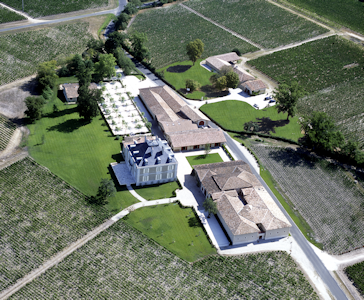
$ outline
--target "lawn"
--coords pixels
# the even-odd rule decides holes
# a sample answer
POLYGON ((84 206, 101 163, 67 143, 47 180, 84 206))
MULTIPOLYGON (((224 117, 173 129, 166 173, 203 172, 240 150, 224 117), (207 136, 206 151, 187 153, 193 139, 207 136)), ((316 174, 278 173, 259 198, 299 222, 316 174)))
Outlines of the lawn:
POLYGON ((188 156, 186 158, 187 160, 191 166, 192 167, 195 165, 208 164, 212 163, 223 162, 223 161, 219 153, 213 153, 206 156, 207 155, 188 156))
POLYGON ((314 233, 312 237, 317 242, 322 244, 324 250, 331 254, 340 254, 364 246, 364 235, 360 232, 364 226, 363 209, 364 195, 355 183, 353 178, 347 175, 343 169, 325 161, 306 156, 300 150, 296 151, 288 149, 252 144, 251 148, 257 156, 262 164, 270 173, 290 201, 292 210, 297 210, 310 226, 314 233))
POLYGON ((186 47, 187 43, 198 38, 201 39, 205 46, 202 58, 206 58, 210 56, 230 52, 236 47, 243 53, 259 50, 250 44, 236 37, 224 30, 201 18, 179 5, 171 5, 167 7, 149 10, 146 10, 138 14, 136 18, 128 30, 128 33, 133 33, 134 31, 143 32, 147 35, 148 41, 146 44, 150 51, 152 64, 158 69, 175 62, 187 60, 186 47))
POLYGON ((298 121, 298 117, 291 118, 287 122, 287 114, 285 113, 278 114, 275 107, 271 107, 260 110, 257 110, 247 103, 235 100, 229 100, 210 104, 206 104, 201 107, 200 110, 217 123, 225 130, 230 131, 244 131, 244 123, 251 121, 259 123, 259 133, 269 134, 273 136, 282 137, 296 141, 303 136, 298 121))
POLYGON ((209 71, 200 65, 201 59, 196 61, 195 65, 190 61, 177 62, 157 70, 158 72, 162 72, 164 75, 164 79, 182 93, 186 93, 185 86, 186 88, 186 80, 189 79, 195 80, 201 84, 201 89, 192 93, 185 94, 185 98, 196 99, 201 99, 201 97, 206 97, 206 88, 207 90, 211 89, 211 83, 209 79, 213 74, 213 72, 209 71))
POLYGON ((192 208, 181 208, 177 202, 172 204, 158 205, 151 207, 145 207, 134 211, 126 217, 126 222, 137 229, 179 257, 187 261, 192 262, 202 258, 207 255, 216 254, 216 249, 212 246, 203 230, 203 227, 199 219, 196 217, 192 208))
POLYGON ((0 245, 1 258, 0 263, 0 291, 13 284, 32 270, 36 268, 73 242, 82 237, 110 216, 109 212, 103 207, 95 207, 88 204, 85 195, 80 192, 42 166, 38 165, 33 159, 27 157, 0 171, 0 230, 1 234, 0 245))
POLYGON ((328 30, 313 23, 307 20, 264 0, 244 1, 202 0, 190 0, 184 4, 216 22, 238 33, 254 42, 259 44, 266 48, 272 48, 311 38, 324 33, 328 30))
POLYGON ((341 25, 364 34, 363 14, 364 6, 363 2, 354 0, 349 1, 345 0, 323 0, 319 1, 313 0, 286 0, 295 5, 311 12, 315 15, 318 15, 328 19, 341 25))
POLYGON ((16 125, 5 117, 1 115, 0 116, 0 152, 4 150, 7 146, 16 128, 16 125))
POLYGON ((277 52, 249 61, 250 64, 279 82, 280 83, 289 83, 296 80, 306 91, 310 93, 356 79, 364 78, 364 53, 363 48, 352 42, 336 36, 332 36, 327 38, 307 43, 297 47, 277 52))
POLYGON ((54 299, 67 297, 69 299, 222 299, 270 299, 274 300, 287 299, 319 299, 311 286, 292 258, 285 252, 273 252, 239 256, 225 257, 214 255, 202 259, 192 264, 181 259, 122 220, 120 220, 59 263, 25 286, 12 296, 12 299, 54 299))
POLYGON ((91 36, 88 32, 89 24, 81 22, 63 25, 30 31, 20 32, 0 36, 0 86, 21 78, 35 74, 38 64, 46 61, 68 57, 72 54, 81 53, 86 49, 86 45, 91 36))
MULTIPOLYGON (((35 18, 45 16, 58 14, 93 8, 103 7, 108 5, 108 0, 80 0, 76 1, 72 0, 59 1, 55 0, 34 0, 30 1, 25 1, 24 9, 26 13, 35 18)), ((2 0, 3 3, 17 10, 22 11, 22 1, 18 0, 17 1, 11 0, 2 0)))
POLYGON ((345 271, 350 280, 353 281, 358 290, 361 295, 364 295, 364 262, 363 262, 350 266, 345 269, 345 271))
POLYGON ((179 184, 175 181, 171 182, 169 182, 160 184, 150 185, 143 187, 137 186, 133 186, 133 189, 141 196, 147 200, 155 200, 159 199, 175 197, 175 190, 180 188, 179 184))
MULTIPOLYGON (((34 124, 29 125, 30 133, 28 141, 28 149, 30 154, 38 163, 47 167, 54 173, 79 190, 88 195, 95 195, 102 178, 113 178, 118 190, 118 192, 115 197, 111 198, 108 207, 110 211, 117 212, 122 208, 125 208, 138 201, 129 193, 125 187, 118 186, 117 182, 109 165, 112 162, 124 160, 120 154, 121 148, 121 140, 117 140, 112 136, 106 123, 100 115, 88 123, 80 119, 76 109, 76 105, 65 105, 58 97, 47 103, 44 108, 44 116, 34 124), (53 112, 53 107, 54 103, 58 108, 60 112, 53 112)), ((63 82, 68 80, 63 78, 58 82, 63 82)), ((69 80, 74 82, 74 77, 69 80)), ((60 96, 64 96, 60 90, 60 96)))
POLYGON ((12 22, 14 21, 25 20, 26 18, 8 9, 1 6, 0 7, 0 24, 3 23, 12 22))

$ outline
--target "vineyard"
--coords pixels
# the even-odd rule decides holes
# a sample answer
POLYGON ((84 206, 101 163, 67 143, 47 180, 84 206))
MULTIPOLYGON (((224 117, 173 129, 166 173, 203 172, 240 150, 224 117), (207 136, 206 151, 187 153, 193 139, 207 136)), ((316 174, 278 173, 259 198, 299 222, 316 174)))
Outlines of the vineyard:
POLYGON ((344 134, 346 138, 358 141, 363 148, 364 144, 364 124, 362 121, 364 109, 363 92, 364 94, 364 78, 359 78, 348 82, 344 82, 312 94, 299 100, 297 108, 300 113, 308 115, 313 111, 323 111, 330 115, 339 127, 340 131, 344 134))
POLYGON ((4 150, 9 142, 16 128, 16 125, 3 116, 1 114, 0 116, 0 152, 4 150))
POLYGON ((21 32, 0 36, 0 85, 6 84, 15 80, 21 78, 34 74, 39 63, 50 60, 63 58, 75 53, 80 53, 86 48, 86 44, 90 37, 87 23, 76 23, 72 24, 62 25, 54 27, 31 31, 21 32))
MULTIPOLYGON (((51 15, 70 12, 87 9, 101 7, 108 5, 108 0, 80 0, 76 1, 72 0, 61 1, 53 0, 34 0, 25 2, 24 11, 32 17, 34 18, 51 15)), ((22 0, 2 0, 3 3, 17 10, 22 11, 22 0)))
POLYGON ((364 235, 360 233, 364 225, 364 216, 363 212, 364 204, 364 196, 355 184, 353 180, 339 167, 328 163, 324 161, 309 159, 304 155, 297 152, 279 148, 267 147, 259 145, 254 145, 251 147, 260 160, 265 168, 267 168, 279 185, 283 192, 287 195, 293 206, 293 210, 298 210, 313 230, 315 234, 314 238, 319 242, 323 244, 324 250, 333 254, 339 254, 364 246, 364 235))
POLYGON ((363 18, 363 3, 359 1, 331 0, 327 6, 328 3, 324 1, 302 0, 289 0, 287 1, 299 7, 301 7, 317 15, 321 16, 351 29, 359 32, 363 34, 364 33, 363 18))
POLYGON ((184 3, 184 4, 216 22, 221 24, 234 31, 261 45, 265 48, 272 48, 307 39, 327 32, 327 30, 307 20, 285 10, 264 0, 233 1, 213 0, 194 0, 184 3))
POLYGON ((162 8, 155 10, 146 11, 138 15, 128 31, 129 34, 135 31, 141 32, 145 32, 148 38, 147 45, 151 53, 152 63, 156 68, 160 68, 175 62, 187 60, 186 47, 187 43, 198 38, 202 40, 205 45, 205 49, 203 53, 203 58, 232 51, 234 48, 238 48, 243 53, 257 50, 257 48, 238 38, 178 5, 173 5, 166 8, 162 8))
POLYGON ((109 216, 105 209, 92 207, 86 203, 84 195, 70 186, 45 168, 37 164, 30 158, 26 158, 5 169, 0 170, 0 230, 1 234, 0 245, 1 258, 0 263, 0 290, 2 290, 40 265, 71 243, 75 241, 100 224, 109 216))
POLYGON ((275 252, 233 257, 209 256, 193 264, 188 263, 174 255, 124 222, 120 220, 81 248, 74 252, 63 261, 24 287, 10 299, 52 299, 64 297, 70 299, 85 299, 89 298, 98 299, 319 299, 302 273, 288 254, 281 252, 275 252))
POLYGON ((364 295, 364 262, 363 262, 350 266, 345 269, 345 271, 350 280, 354 282, 354 284, 362 295, 364 295))
POLYGON ((0 7, 0 24, 3 23, 12 22, 14 21, 25 20, 25 17, 22 16, 1 6, 0 7))
POLYGON ((312 92, 320 90, 359 78, 364 78, 364 74, 363 70, 364 64, 364 53, 363 49, 352 42, 336 36, 333 36, 304 44, 298 47, 276 52, 269 55, 263 56, 248 62, 280 83, 289 83, 294 80, 299 82, 307 92, 312 92))

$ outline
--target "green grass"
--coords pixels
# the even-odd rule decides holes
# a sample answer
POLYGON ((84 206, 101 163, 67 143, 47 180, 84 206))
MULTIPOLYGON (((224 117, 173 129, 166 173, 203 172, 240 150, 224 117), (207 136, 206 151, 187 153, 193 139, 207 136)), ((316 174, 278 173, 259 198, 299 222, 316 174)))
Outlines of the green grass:
POLYGON ((0 7, 0 24, 3 23, 12 22, 14 21, 25 20, 26 18, 8 9, 1 6, 0 7))
POLYGON ((317 295, 303 273, 288 253, 282 252, 270 252, 228 257, 215 255, 211 255, 191 264, 181 259, 126 223, 120 220, 68 256, 61 262, 38 277, 14 294, 10 299, 53 299, 64 298, 66 294, 68 299, 205 299, 318 299, 317 295))
POLYGON ((286 0, 286 1, 311 12, 315 14, 323 17, 329 20, 351 29, 359 32, 363 34, 364 30, 363 17, 364 3, 359 1, 353 0, 349 1, 345 0, 324 0, 320 1, 310 0, 286 0))
POLYGON ((336 36, 326 38, 301 45, 301 46, 277 52, 249 61, 250 64, 279 82, 280 83, 289 83, 296 80, 307 92, 315 92, 333 86, 356 79, 364 78, 364 53, 363 48, 352 42, 336 36), (359 65, 349 68, 343 68, 354 63, 359 65))
POLYGON ((175 190, 180 188, 179 184, 175 181, 171 182, 169 182, 160 184, 150 185, 143 187, 133 186, 133 188, 139 195, 147 200, 155 200, 159 199, 175 197, 175 190))
MULTIPOLYGON (((185 89, 186 83, 185 85, 187 79, 191 79, 196 81, 200 83, 202 88, 204 86, 211 86, 210 77, 214 74, 210 71, 209 71, 201 66, 200 63, 203 59, 200 59, 195 62, 195 65, 190 61, 177 62, 157 70, 158 72, 162 72, 164 75, 164 79, 172 85, 178 90, 185 89), (191 66, 187 71, 180 73, 176 73, 167 71, 167 69, 176 66, 191 66)), ((194 93, 189 93, 185 95, 186 98, 195 99, 201 99, 201 97, 205 97, 206 93, 200 90, 192 92, 194 93)))
MULTIPOLYGON (((93 119, 91 123, 87 123, 80 119, 76 109, 76 105, 66 105, 59 100, 58 97, 47 103, 44 108, 44 116, 34 124, 29 125, 30 133, 28 140, 28 147, 30 155, 39 163, 45 166, 64 180, 84 193, 88 195, 95 195, 102 178, 113 178, 116 185, 118 185, 109 166, 110 162, 121 161, 122 157, 120 153, 121 149, 121 140, 115 140, 101 115, 93 119), (53 113, 53 105, 56 104, 59 109, 59 113, 53 113)), ((122 208, 125 208, 138 201, 128 192, 126 188, 118 187, 118 191, 115 197, 111 198, 108 207, 110 211, 117 212, 122 208)), ((67 79, 61 79, 60 82, 67 82, 67 79)))
POLYGON ((135 31, 144 32, 148 38, 146 45, 149 49, 151 54, 151 62, 157 69, 179 61, 184 61, 188 59, 186 52, 186 45, 197 38, 201 39, 205 46, 202 59, 214 55, 230 52, 235 48, 239 48, 242 53, 259 50, 257 48, 190 12, 186 9, 178 5, 172 5, 168 7, 148 10, 138 15, 128 30, 128 34, 135 31))
POLYGON ((244 131, 244 123, 251 121, 258 122, 260 126, 259 132, 289 139, 296 141, 303 136, 298 121, 298 117, 290 118, 288 123, 286 120, 287 118, 287 114, 278 114, 275 107, 271 107, 260 110, 257 110, 247 103, 235 100, 229 100, 210 104, 206 104, 201 107, 200 110, 216 122, 226 130, 231 131, 244 131))
POLYGON ((75 189, 45 168, 39 165, 31 158, 27 157, 0 171, 0 230, 1 234, 0 245, 1 258, 0 263, 0 291, 11 285, 34 269, 38 267, 57 253, 89 232, 111 215, 104 207, 96 207, 88 204, 85 195, 75 189))
POLYGON ((116 16, 113 14, 107 14, 105 17, 104 15, 105 19, 104 21, 98 30, 97 35, 100 36, 101 31, 103 31, 108 25, 116 16))
POLYGON ((207 164, 220 162, 224 162, 219 154, 220 153, 213 153, 206 156, 207 155, 188 156, 186 158, 187 160, 191 166, 192 168, 194 165, 207 164))
POLYGON ((192 262, 202 258, 207 255, 216 254, 216 249, 210 244, 204 232, 201 222, 195 215, 192 208, 182 208, 176 203, 158 206, 140 208, 128 215, 126 222, 133 226, 152 239, 179 257, 187 261, 192 262))
POLYGON ((363 262, 352 265, 346 268, 345 271, 351 281, 353 281, 358 290, 361 294, 362 295, 364 295, 364 262, 363 262))
POLYGON ((86 45, 91 36, 88 32, 89 23, 81 22, 30 31, 14 33, 0 36, 0 85, 6 84, 18 79, 35 74, 38 64, 49 60, 65 58, 72 54, 81 53, 86 49, 86 45))
MULTIPOLYGON (((64 1, 50 0, 36 0, 28 1, 24 0, 24 9, 26 13, 35 18, 38 17, 58 14, 71 12, 85 9, 102 7, 108 5, 108 0, 81 0, 77 1, 69 0, 64 1)), ((22 11, 22 1, 18 0, 3 0, 2 2, 7 5, 12 7, 17 10, 22 11)))
POLYGON ((246 37, 252 41, 261 45, 265 48, 272 48, 311 38, 324 33, 328 30, 313 23, 307 20, 264 0, 229 1, 217 0, 192 0, 184 3, 186 5, 218 23, 246 37))

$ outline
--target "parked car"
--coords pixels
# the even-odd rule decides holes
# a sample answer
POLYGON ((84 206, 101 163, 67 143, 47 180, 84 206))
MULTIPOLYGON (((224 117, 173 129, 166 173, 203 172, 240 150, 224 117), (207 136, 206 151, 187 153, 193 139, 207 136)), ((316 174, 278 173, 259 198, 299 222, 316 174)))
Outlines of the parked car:
POLYGON ((259 109, 258 105, 256 104, 253 105, 254 108, 259 109))
POLYGON ((272 99, 268 102, 271 103, 275 103, 277 102, 273 99, 272 99))
POLYGON ((264 100, 273 100, 272 96, 266 96, 264 100))

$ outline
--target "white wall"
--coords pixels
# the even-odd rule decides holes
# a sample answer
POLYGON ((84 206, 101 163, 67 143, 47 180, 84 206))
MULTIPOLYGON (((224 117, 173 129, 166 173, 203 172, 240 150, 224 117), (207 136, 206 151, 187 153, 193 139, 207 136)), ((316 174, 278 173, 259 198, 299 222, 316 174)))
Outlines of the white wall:
POLYGON ((277 238, 287 237, 289 234, 289 232, 290 228, 280 228, 282 229, 268 230, 266 231, 265 238, 267 240, 277 238))

